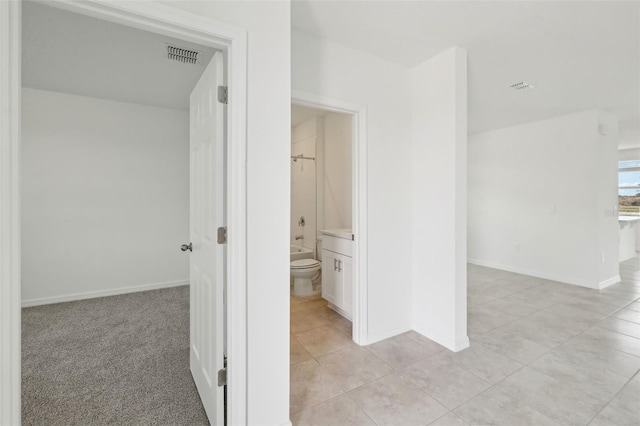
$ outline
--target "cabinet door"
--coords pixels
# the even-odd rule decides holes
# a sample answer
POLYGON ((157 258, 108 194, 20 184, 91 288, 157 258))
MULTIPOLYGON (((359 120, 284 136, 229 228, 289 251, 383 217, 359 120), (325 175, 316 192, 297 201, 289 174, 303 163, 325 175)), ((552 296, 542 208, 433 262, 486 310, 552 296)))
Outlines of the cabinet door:
POLYGON ((339 254, 335 254, 336 260, 336 268, 337 266, 336 274, 336 283, 335 287, 336 295, 336 300, 335 304, 337 308, 344 312, 345 310, 344 280, 343 268, 345 256, 339 254))
POLYGON ((341 309, 346 313, 349 318, 352 318, 353 310, 353 271, 352 267, 353 265, 351 257, 344 256, 340 256, 340 279, 342 290, 342 304, 341 309))
POLYGON ((326 300, 335 305, 337 305, 337 272, 335 268, 337 264, 337 255, 327 250, 323 249, 322 252, 322 297, 326 300))

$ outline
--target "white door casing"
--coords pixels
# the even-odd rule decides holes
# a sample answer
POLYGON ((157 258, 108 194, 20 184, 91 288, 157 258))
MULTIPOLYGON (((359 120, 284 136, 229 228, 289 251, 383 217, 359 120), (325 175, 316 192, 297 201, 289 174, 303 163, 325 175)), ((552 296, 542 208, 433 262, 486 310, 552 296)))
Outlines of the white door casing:
POLYGON ((21 283, 20 212, 20 149, 21 127, 20 123, 21 103, 21 3, 0 1, 0 425, 12 425, 20 423, 21 415, 21 283))
MULTIPOLYGON (((230 90, 227 110, 228 166, 228 216, 229 238, 227 264, 228 279, 235 284, 228 290, 228 365, 227 414, 229 424, 247 424, 247 367, 246 260, 247 246, 246 225, 247 73, 252 67, 248 65, 247 31, 242 28, 156 2, 115 2, 107 0, 58 0, 47 5, 86 15, 216 48, 225 52, 227 77, 234 90, 230 90)), ((20 165, 21 17, 21 3, 17 1, 0 1, 0 155, 0 289, 0 406, 0 424, 20 424, 21 393, 20 372, 21 368, 20 295, 20 165)))
POLYGON ((352 115, 352 180, 353 184, 352 199, 352 214, 353 220, 352 227, 354 236, 352 264, 350 265, 352 277, 352 297, 353 341, 360 345, 366 345, 377 341, 375 336, 369 336, 368 323, 368 195, 367 124, 367 107, 363 105, 300 90, 292 89, 292 103, 298 105, 334 112, 352 115))
POLYGON ((218 385, 218 371, 224 368, 224 317, 225 244, 219 244, 217 240, 217 228, 225 226, 225 175, 224 106, 217 100, 217 91, 223 80, 223 60, 221 52, 216 52, 192 92, 190 98, 190 238, 192 249, 190 256, 190 368, 204 407, 211 424, 220 425, 224 424, 224 388, 218 385))

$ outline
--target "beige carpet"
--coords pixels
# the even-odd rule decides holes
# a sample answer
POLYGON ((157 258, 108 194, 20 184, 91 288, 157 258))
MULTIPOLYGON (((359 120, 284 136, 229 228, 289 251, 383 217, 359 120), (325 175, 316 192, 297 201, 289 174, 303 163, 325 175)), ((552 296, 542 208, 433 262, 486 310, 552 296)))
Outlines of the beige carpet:
POLYGON ((189 287, 183 286, 174 288, 28 308, 22 310, 22 399, 22 425, 202 425, 208 422, 189 370, 189 287))

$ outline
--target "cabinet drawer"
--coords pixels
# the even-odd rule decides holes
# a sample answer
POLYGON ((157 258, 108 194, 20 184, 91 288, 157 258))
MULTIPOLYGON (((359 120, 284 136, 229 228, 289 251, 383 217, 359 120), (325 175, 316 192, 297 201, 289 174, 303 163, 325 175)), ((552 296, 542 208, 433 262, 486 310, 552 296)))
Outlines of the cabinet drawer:
POLYGON ((322 248, 328 250, 350 257, 352 257, 353 245, 353 241, 349 240, 326 235, 324 235, 322 241, 322 248))

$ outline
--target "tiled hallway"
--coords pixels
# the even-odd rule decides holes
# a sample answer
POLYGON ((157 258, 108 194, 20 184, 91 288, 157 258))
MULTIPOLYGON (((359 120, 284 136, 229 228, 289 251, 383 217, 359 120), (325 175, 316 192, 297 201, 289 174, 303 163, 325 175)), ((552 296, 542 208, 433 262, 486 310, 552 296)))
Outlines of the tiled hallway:
POLYGON ((350 323, 330 310, 322 299, 291 298, 291 418, 294 425, 509 425, 640 425, 640 260, 635 258, 620 264, 622 282, 599 291, 472 265, 468 269, 468 328, 472 347, 455 354, 412 331, 366 347, 359 347, 350 340, 350 323))

